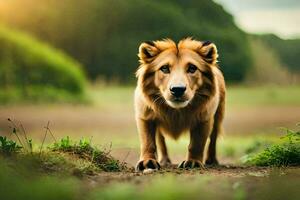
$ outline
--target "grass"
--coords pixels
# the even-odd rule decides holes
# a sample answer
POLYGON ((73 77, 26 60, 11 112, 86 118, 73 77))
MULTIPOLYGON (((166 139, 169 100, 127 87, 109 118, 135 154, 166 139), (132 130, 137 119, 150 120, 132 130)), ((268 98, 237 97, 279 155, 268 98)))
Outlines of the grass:
POLYGON ((5 137, 1 137, 0 156, 0 161, 14 165, 17 163, 26 168, 30 168, 38 172, 49 174, 56 174, 62 176, 69 176, 84 177, 87 175, 94 175, 102 171, 111 172, 118 172, 127 170, 126 164, 112 157, 109 151, 105 150, 100 150, 88 144, 83 145, 79 143, 70 143, 67 147, 65 141, 68 139, 62 139, 58 142, 51 145, 41 151, 39 149, 29 153, 24 148, 13 141, 5 137))
POLYGON ((42 143, 40 146, 33 143, 32 139, 29 139, 22 124, 18 124, 12 120, 8 119, 10 123, 12 131, 11 134, 15 136, 18 142, 9 139, 5 136, 0 136, 0 158, 8 162, 20 162, 24 164, 27 159, 36 170, 46 172, 53 172, 63 174, 73 174, 79 176, 96 174, 101 171, 120 171, 127 170, 126 164, 114 158, 110 154, 110 150, 102 149, 101 150, 91 144, 91 140, 83 139, 79 140, 79 142, 73 141, 68 136, 57 141, 49 127, 49 121, 45 128, 45 132, 42 143), (44 145, 47 135, 51 135, 55 142, 45 147, 44 145))
POLYGON ((8 138, 4 136, 0 136, 0 153, 6 155, 10 155, 18 152, 23 148, 20 146, 14 141, 7 139, 8 138))
POLYGON ((227 94, 227 107, 232 108, 243 106, 253 106, 251 107, 260 106, 286 106, 284 105, 293 106, 300 105, 300 96, 299 89, 300 91, 300 86, 273 86, 268 86, 257 87, 236 86, 228 87, 227 94))
POLYGON ((59 104, 87 104, 91 103, 89 97, 84 93, 75 95, 63 89, 60 89, 49 86, 25 86, 27 92, 23 92, 24 88, 13 87, 6 89, 0 91, 0 103, 3 105, 7 105, 30 104, 52 104, 54 103, 59 104))
POLYGON ((95 85, 97 86, 90 87, 88 91, 87 91, 90 98, 94 105, 103 109, 105 109, 110 105, 109 109, 111 110, 111 109, 115 110, 120 109, 124 110, 124 108, 128 108, 133 110, 133 103, 134 87, 132 86, 123 86, 103 85, 95 85))
POLYGON ((260 166, 275 166, 279 167, 284 166, 300 166, 300 130, 298 131, 293 131, 288 129, 286 130, 286 134, 285 136, 281 138, 282 142, 278 144, 274 144, 266 148, 261 152, 253 155, 249 155, 244 158, 245 159, 245 163, 260 166))
POLYGON ((80 158, 87 160, 88 160, 98 168, 104 171, 121 171, 125 169, 127 169, 126 168, 125 164, 115 159, 111 156, 110 155, 110 151, 103 150, 99 150, 99 149, 94 147, 91 145, 91 141, 86 139, 81 139, 78 143, 74 142, 72 142, 68 136, 53 144, 53 146, 49 148, 51 151, 58 152, 62 152, 74 155, 76 155, 80 158))
POLYGON ((55 200, 60 199, 69 200, 76 199, 79 193, 78 186, 75 180, 71 178, 65 178, 63 181, 57 178, 48 176, 37 176, 35 171, 34 173, 28 169, 21 169, 15 170, 8 166, 3 163, 0 163, 0 189, 1 199, 20 200, 24 199, 37 200, 43 199, 44 200, 55 200))

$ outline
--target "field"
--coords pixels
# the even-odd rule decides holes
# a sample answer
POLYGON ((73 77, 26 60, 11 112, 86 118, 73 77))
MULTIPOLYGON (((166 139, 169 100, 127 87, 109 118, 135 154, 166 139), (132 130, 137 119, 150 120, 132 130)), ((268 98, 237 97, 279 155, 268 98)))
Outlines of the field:
MULTIPOLYGON (((282 199, 289 195, 289 199, 295 199, 299 196, 300 176, 300 171, 298 167, 279 168, 263 167, 249 167, 242 163, 242 157, 246 154, 258 151, 268 145, 279 141, 284 132, 281 128, 286 127, 296 129, 296 124, 300 122, 300 87, 274 87, 270 86, 260 87, 237 87, 231 86, 228 91, 225 126, 225 133, 219 140, 218 153, 222 166, 210 168, 203 170, 177 170, 175 166, 161 171, 149 174, 135 173, 131 170, 124 172, 102 172, 96 175, 78 179, 68 177, 62 184, 59 177, 54 178, 44 184, 38 185, 45 179, 39 178, 28 181, 43 192, 43 185, 54 187, 57 181, 62 188, 60 192, 65 195, 66 199, 73 199, 71 195, 76 195, 77 187, 81 188, 79 194, 87 199, 151 199, 155 198, 174 199, 258 199, 282 199)), ((90 88, 89 93, 92 103, 84 105, 8 105, 0 107, 0 135, 9 135, 10 131, 7 117, 23 124, 29 137, 37 144, 41 144, 45 132, 44 128, 50 120, 50 128, 56 138, 68 136, 75 140, 86 138, 90 139, 92 143, 100 148, 109 149, 115 158, 128 163, 129 168, 135 165, 138 159, 139 147, 138 135, 135 126, 133 110, 133 87, 96 86, 90 88)), ((183 160, 187 150, 188 138, 185 136, 178 141, 167 140, 173 163, 176 164, 183 160)), ((45 143, 53 143, 52 137, 47 137, 45 143)), ((21 185, 26 185, 27 181, 19 180, 21 185)), ((58 199, 52 198, 49 194, 49 199, 58 199)))

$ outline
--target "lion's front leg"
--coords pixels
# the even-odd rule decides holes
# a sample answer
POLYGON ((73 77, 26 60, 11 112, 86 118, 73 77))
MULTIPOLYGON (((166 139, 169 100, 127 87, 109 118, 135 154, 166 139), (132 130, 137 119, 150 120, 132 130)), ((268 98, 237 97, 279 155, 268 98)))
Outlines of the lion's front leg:
POLYGON ((155 121, 138 119, 137 122, 138 130, 140 138, 141 146, 141 150, 140 159, 138 163, 137 162, 136 170, 138 171, 142 171, 145 169, 160 169, 160 166, 156 159, 156 143, 155 139, 156 131, 156 125, 155 121))
POLYGON ((188 149, 188 156, 186 160, 182 162, 179 166, 179 168, 204 168, 203 162, 204 152, 205 146, 209 135, 210 135, 212 128, 213 124, 213 120, 207 120, 209 121, 201 122, 197 123, 190 131, 190 143, 188 149))

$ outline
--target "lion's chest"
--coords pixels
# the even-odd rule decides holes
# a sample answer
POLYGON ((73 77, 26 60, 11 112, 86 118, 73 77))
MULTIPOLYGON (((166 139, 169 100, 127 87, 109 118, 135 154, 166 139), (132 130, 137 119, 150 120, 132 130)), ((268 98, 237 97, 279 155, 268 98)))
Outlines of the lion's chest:
POLYGON ((182 133, 189 130, 194 122, 196 117, 194 114, 190 113, 189 115, 186 113, 172 113, 172 114, 164 116, 164 117, 159 116, 157 119, 157 122, 158 128, 164 135, 168 135, 173 138, 177 139, 182 133))
POLYGON ((161 115, 157 115, 157 122, 158 128, 164 135, 168 135, 173 138, 176 139, 183 133, 190 130, 190 129, 198 123, 201 123, 201 121, 206 121, 212 118, 215 112, 215 109, 211 109, 209 105, 204 107, 199 107, 198 110, 187 110, 184 112, 177 112, 165 113, 161 115))

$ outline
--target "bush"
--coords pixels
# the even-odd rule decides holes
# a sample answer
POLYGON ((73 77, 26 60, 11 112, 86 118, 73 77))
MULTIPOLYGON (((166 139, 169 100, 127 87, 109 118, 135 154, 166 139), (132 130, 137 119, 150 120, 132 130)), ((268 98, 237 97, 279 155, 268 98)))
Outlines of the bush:
POLYGON ((83 97, 86 83, 85 77, 82 72, 81 67, 78 63, 64 54, 34 39, 27 35, 0 26, 0 86, 1 90, 0 95, 0 102, 7 102, 23 100, 41 100, 45 101, 70 100, 74 98, 83 97))
POLYGON ((255 165, 260 166, 300 166, 300 131, 296 131, 288 130, 287 128, 287 133, 283 138, 282 136, 283 143, 279 144, 271 145, 273 146, 268 147, 261 152, 257 154, 248 156, 246 156, 245 161, 246 163, 255 165))

